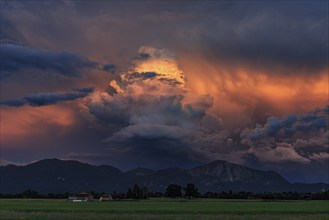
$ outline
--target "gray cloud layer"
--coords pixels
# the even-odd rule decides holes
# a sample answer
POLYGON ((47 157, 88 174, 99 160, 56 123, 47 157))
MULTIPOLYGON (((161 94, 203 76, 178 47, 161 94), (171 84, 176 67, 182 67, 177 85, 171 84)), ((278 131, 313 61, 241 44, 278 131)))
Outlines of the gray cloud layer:
POLYGON ((18 107, 26 105, 35 106, 43 106, 55 104, 59 102, 66 101, 70 101, 85 97, 91 93, 92 91, 93 93, 93 88, 81 88, 79 89, 72 89, 77 92, 75 93, 37 93, 29 95, 20 99, 16 99, 6 100, 0 102, 1 105, 12 106, 18 107))
POLYGON ((0 68, 1 79, 12 74, 23 72, 30 69, 35 70, 35 69, 43 71, 51 71, 68 76, 80 76, 80 71, 84 68, 93 68, 98 64, 88 60, 88 59, 73 53, 65 52, 59 52, 47 50, 31 48, 24 46, 15 44, 5 43, 0 43, 1 59, 1 70, 0 68))
POLYGON ((317 109, 307 114, 295 115, 291 114, 281 119, 274 117, 270 117, 264 125, 258 125, 252 129, 244 129, 241 134, 241 143, 250 147, 245 153, 255 155, 259 160, 274 163, 279 163, 292 161, 304 163, 308 163, 314 160, 323 161, 327 161, 329 160, 328 121, 328 115, 326 112, 327 107, 324 109, 317 109))
POLYGON ((125 49, 132 54, 136 48, 143 44, 153 44, 159 47, 180 50, 191 50, 216 62, 230 66, 243 65, 264 70, 273 70, 272 73, 279 74, 316 74, 328 66, 328 1, 245 1, 191 1, 172 1, 154 2, 142 1, 126 3, 116 1, 92 3, 87 1, 75 2, 58 1, 56 4, 52 1, 35 2, 27 1, 14 2, 3 5, 9 12, 2 15, 4 27, 4 36, 18 40, 30 40, 27 38, 39 33, 49 42, 55 43, 59 41, 61 46, 67 41, 72 46, 86 47, 88 51, 94 49, 87 46, 97 44, 98 54, 110 50, 123 50, 118 45, 128 45, 125 49), (21 24, 26 21, 19 16, 21 12, 30 22, 26 31, 21 24), (106 50, 102 50, 103 45, 110 45, 106 50), (21 34, 19 29, 24 29, 25 35, 21 34), (90 32, 94 33, 95 37, 90 36, 90 32))
MULTIPOLYGON (((234 2, 219 4, 213 4, 212 12, 218 9, 218 14, 210 24, 213 29, 209 32, 205 30, 199 37, 208 44, 204 48, 209 55, 220 61, 238 63, 247 65, 265 70, 275 69, 277 73, 280 73, 279 69, 284 70, 283 74, 297 74, 296 69, 302 74, 306 74, 316 73, 320 70, 328 67, 328 2, 315 1, 317 2, 306 1, 296 2, 292 1, 278 2, 274 1, 238 2, 234 2)), ((205 8, 208 8, 205 3, 205 8)))

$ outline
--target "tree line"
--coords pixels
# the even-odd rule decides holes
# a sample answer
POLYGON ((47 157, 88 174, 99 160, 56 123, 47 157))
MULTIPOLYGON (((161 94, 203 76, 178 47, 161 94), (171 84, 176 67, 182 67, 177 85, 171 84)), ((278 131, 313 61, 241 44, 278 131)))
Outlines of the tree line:
MULTIPOLYGON (((252 199, 275 200, 329 200, 329 190, 323 190, 322 192, 310 193, 312 192, 305 193, 289 191, 290 192, 265 192, 259 193, 242 191, 238 192, 229 191, 200 193, 197 187, 193 183, 189 183, 184 187, 178 184, 171 184, 167 186, 164 192, 150 192, 146 186, 140 186, 136 184, 132 187, 128 188, 127 192, 118 192, 114 191, 111 196, 114 200, 131 199, 135 199, 137 200, 144 199, 161 197, 174 198, 185 198, 189 199, 196 198, 229 199, 252 199)), ((37 198, 60 199, 66 199, 70 196, 74 196, 74 193, 64 192, 66 193, 51 193, 43 194, 38 192, 30 189, 23 192, 14 194, 6 193, 0 193, 0 198, 37 198)), ((97 192, 92 191, 87 192, 95 198, 95 199, 99 199, 102 195, 109 194, 104 192, 97 192)))

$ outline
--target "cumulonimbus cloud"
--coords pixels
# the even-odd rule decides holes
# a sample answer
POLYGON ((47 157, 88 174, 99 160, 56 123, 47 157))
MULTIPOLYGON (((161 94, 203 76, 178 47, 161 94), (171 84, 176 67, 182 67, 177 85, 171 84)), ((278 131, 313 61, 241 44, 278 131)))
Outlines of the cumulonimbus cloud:
POLYGON ((102 124, 116 129, 116 131, 103 141, 108 144, 111 153, 118 156, 122 155, 135 165, 139 165, 138 160, 152 167, 166 166, 170 163, 179 163, 184 164, 221 159, 228 159, 235 162, 246 163, 251 156, 261 162, 278 163, 293 162, 306 164, 314 160, 323 160, 326 156, 326 149, 319 147, 328 133, 325 129, 327 128, 326 109, 317 109, 307 114, 295 115, 291 114, 281 119, 276 117, 269 117, 266 123, 252 128, 246 128, 236 132, 231 132, 224 127, 221 118, 209 112, 213 104, 213 98, 208 95, 195 95, 185 87, 185 77, 176 60, 175 56, 170 52, 164 49, 157 49, 149 47, 142 47, 132 66, 126 71, 118 75, 109 84, 108 92, 95 92, 88 98, 87 105, 90 112, 102 124), (303 146, 312 142, 321 142, 317 148, 303 146))
POLYGON ((117 126, 118 130, 104 141, 117 153, 122 153, 131 159, 142 160, 152 159, 154 166, 171 161, 175 161, 182 164, 191 161, 197 161, 209 159, 208 149, 203 149, 205 140, 209 140, 207 148, 214 147, 214 140, 210 141, 210 135, 214 139, 227 138, 222 133, 222 122, 220 118, 208 112, 213 104, 213 99, 210 95, 197 96, 184 87, 185 80, 183 71, 179 67, 173 54, 165 49, 157 49, 149 47, 140 47, 139 56, 135 59, 131 68, 117 76, 116 80, 110 81, 110 88, 108 92, 96 92, 91 95, 87 104, 90 112, 101 122, 107 126, 117 126))

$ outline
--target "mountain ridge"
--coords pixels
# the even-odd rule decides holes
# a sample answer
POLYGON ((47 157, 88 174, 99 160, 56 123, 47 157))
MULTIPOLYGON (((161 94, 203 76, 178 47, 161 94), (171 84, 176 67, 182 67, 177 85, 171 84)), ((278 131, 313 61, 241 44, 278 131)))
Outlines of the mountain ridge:
POLYGON ((148 187, 150 191, 159 192, 163 192, 168 184, 176 183, 184 186, 188 183, 193 183, 199 188, 200 192, 206 192, 211 191, 215 192, 228 191, 249 191, 254 192, 277 191, 288 191, 311 192, 321 191, 323 189, 329 189, 329 184, 321 183, 305 184, 307 183, 291 183, 284 178, 278 173, 274 171, 264 171, 251 168, 221 160, 215 161, 188 169, 173 167, 157 170, 139 167, 124 172, 117 168, 109 165, 93 165, 72 160, 62 160, 55 158, 51 159, 45 159, 23 166, 10 165, 0 166, 0 193, 17 193, 28 189, 32 189, 43 193, 54 192, 74 192, 85 191, 124 192, 134 184, 148 187))

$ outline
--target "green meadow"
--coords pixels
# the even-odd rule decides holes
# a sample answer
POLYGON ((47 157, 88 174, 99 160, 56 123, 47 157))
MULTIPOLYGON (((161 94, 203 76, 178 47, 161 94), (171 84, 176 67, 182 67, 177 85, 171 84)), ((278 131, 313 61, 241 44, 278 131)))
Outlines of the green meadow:
POLYGON ((11 219, 20 220, 76 220, 80 219, 85 220, 103 220, 108 219, 125 220, 132 219, 163 220, 182 219, 195 220, 199 219, 214 220, 216 219, 221 220, 278 220, 276 219, 284 220, 288 219, 297 220, 325 220, 329 219, 329 201, 273 201, 251 200, 229 200, 207 199, 194 199, 190 200, 184 199, 155 199, 135 201, 131 200, 103 202, 98 201, 74 203, 63 200, 31 199, 0 199, 0 212, 1 220, 7 220, 11 219))

